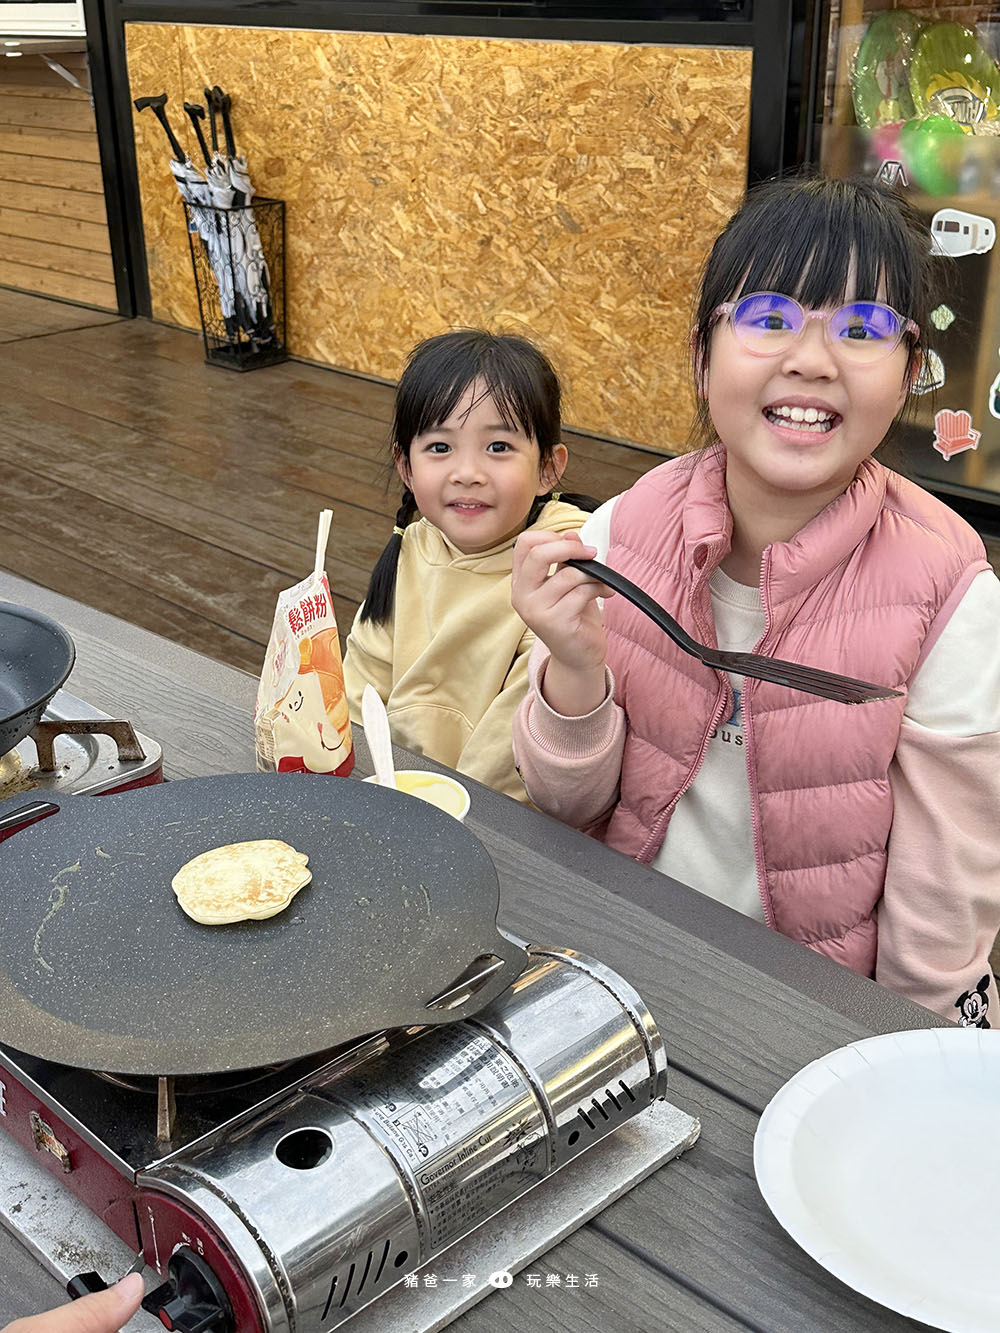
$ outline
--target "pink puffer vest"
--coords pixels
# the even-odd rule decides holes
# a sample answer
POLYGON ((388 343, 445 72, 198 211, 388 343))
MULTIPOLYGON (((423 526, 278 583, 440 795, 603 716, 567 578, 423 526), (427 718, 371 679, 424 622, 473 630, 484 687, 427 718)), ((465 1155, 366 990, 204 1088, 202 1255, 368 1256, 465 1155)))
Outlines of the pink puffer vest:
MULTIPOLYGON (((862 463, 851 486, 792 539, 766 548, 761 587, 767 627, 757 651, 900 689, 904 697, 852 707, 747 678, 743 698, 744 729, 759 882, 766 919, 771 926, 865 975, 873 975, 876 955, 875 907, 882 894, 892 802, 888 773, 902 719, 908 683, 976 573, 988 567, 982 542, 971 527, 931 495, 871 460, 862 463)), ((711 733, 733 704, 728 679, 684 653, 621 596, 605 603, 609 663, 615 676, 615 694, 628 719, 619 801, 602 836, 609 844, 643 862, 651 861, 662 843, 674 805, 696 775, 711 733)), ((695 638, 716 645, 708 581, 729 549, 732 523, 725 492, 725 452, 720 446, 654 468, 615 503, 607 561, 660 600, 695 638)))

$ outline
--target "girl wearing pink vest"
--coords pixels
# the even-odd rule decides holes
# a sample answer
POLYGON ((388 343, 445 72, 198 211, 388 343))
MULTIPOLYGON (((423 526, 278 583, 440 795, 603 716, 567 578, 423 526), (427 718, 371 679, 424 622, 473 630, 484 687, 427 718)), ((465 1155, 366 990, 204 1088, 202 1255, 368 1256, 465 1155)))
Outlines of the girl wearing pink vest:
POLYGON ((580 533, 525 532, 514 550, 513 606, 536 635, 528 694, 514 722, 514 750, 529 796, 540 808, 963 1025, 998 1026, 1000 1005, 988 958, 1000 925, 1000 589, 978 535, 948 507, 872 458, 905 405, 923 355, 934 278, 927 230, 896 198, 869 181, 797 180, 772 182, 753 191, 717 241, 706 266, 692 344, 704 448, 660 465, 590 517, 580 533), (711 669, 681 650, 623 599, 562 561, 583 556, 602 559, 643 587, 697 639, 725 649, 756 651, 891 686, 900 697, 855 707, 711 669))

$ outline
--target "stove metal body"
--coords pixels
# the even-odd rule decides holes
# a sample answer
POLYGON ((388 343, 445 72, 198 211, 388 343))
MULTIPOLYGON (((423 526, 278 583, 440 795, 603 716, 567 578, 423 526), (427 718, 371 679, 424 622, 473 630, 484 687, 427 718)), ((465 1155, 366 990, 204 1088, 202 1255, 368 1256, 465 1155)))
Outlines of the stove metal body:
POLYGON ((155 1138, 137 1131, 136 1109, 153 1116, 149 1094, 118 1089, 97 1077, 0 1050, 3 1125, 167 1279, 144 1303, 168 1327, 187 1333, 255 1333, 260 1330, 332 1329, 666 1093, 667 1061, 654 1021, 638 996, 615 972, 570 951, 531 949, 531 965, 499 1000, 472 1018, 447 1027, 378 1034, 289 1082, 289 1070, 269 1072, 239 1088, 192 1096, 193 1107, 177 1119, 185 1133, 242 1101, 244 1109, 159 1159, 138 1160, 155 1138), (59 1100, 61 1093, 85 1115, 101 1102, 98 1135, 59 1100))
POLYGON ((97 795, 128 790, 162 782, 162 748, 150 738, 135 732, 128 723, 114 720, 64 690, 58 690, 45 710, 41 726, 8 754, 0 756, 0 841, 48 814, 47 798, 73 794, 97 795), (7 821, 7 799, 11 805, 25 812, 19 823, 7 821))
POLYGON ((297 1088, 138 1174, 138 1212, 146 1256, 170 1281, 147 1299, 147 1308, 168 1312, 168 1326, 187 1330, 331 1329, 666 1093, 666 1059, 653 1020, 637 995, 609 968, 568 951, 531 950, 532 964, 505 995, 478 1015, 449 1027, 377 1038, 326 1066, 297 1088))

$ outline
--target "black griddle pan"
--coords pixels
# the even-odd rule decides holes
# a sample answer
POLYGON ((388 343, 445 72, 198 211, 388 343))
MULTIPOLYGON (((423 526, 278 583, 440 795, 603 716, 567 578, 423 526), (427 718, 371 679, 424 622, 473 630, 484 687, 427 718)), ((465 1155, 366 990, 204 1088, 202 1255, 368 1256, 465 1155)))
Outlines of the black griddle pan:
POLYGON ((494 864, 480 841, 458 821, 417 798, 356 781, 317 775, 240 774, 177 781, 116 795, 62 797, 59 812, 17 833, 0 846, 0 1043, 62 1064, 128 1074, 198 1074, 256 1067, 319 1052, 379 1029, 460 1020, 492 1001, 515 980, 528 961, 522 948, 496 928, 499 888, 494 864), (267 920, 206 927, 186 917, 171 888, 171 879, 184 863, 210 847, 260 838, 279 838, 308 855, 313 878, 280 914, 267 920), (460 986, 454 1007, 425 1007, 490 956, 494 970, 470 998, 460 986))

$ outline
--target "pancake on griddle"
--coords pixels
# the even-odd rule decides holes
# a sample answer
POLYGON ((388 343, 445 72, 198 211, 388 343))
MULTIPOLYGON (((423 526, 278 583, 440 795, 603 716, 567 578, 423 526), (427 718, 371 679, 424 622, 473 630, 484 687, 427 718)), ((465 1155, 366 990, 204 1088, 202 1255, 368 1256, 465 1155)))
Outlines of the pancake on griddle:
POLYGON ((216 925, 251 919, 266 919, 284 910, 300 889, 310 882, 312 876, 307 867, 308 857, 281 840, 262 839, 220 846, 205 851, 182 866, 171 882, 180 905, 187 915, 201 924, 216 925))

